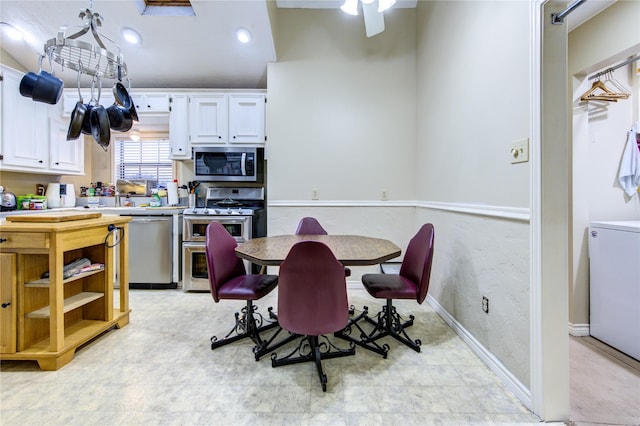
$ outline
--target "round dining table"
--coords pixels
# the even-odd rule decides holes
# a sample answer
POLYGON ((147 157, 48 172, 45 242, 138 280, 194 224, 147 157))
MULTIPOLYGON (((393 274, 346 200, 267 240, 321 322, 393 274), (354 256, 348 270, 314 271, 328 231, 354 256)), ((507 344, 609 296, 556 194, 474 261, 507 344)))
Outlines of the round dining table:
POLYGON ((294 244, 301 241, 318 241, 326 244, 341 263, 346 266, 359 266, 380 264, 401 255, 401 249, 389 240, 356 235, 278 235, 252 239, 238 245, 235 250, 238 257, 263 266, 277 266, 281 264, 294 244))

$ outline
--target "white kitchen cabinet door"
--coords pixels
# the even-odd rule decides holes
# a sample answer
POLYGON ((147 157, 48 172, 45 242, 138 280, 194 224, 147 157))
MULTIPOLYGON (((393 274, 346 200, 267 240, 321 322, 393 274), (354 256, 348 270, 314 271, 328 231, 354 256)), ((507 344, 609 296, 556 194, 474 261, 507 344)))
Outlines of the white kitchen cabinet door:
POLYGON ((229 94, 229 142, 234 143, 257 143, 264 144, 265 140, 265 94, 229 94))
POLYGON ((63 174, 84 174, 84 136, 81 134, 79 138, 72 140, 66 140, 69 123, 65 120, 54 117, 49 117, 49 139, 50 161, 49 168, 53 171, 57 171, 63 174))
POLYGON ((169 123, 170 155, 170 159, 182 160, 191 158, 191 152, 189 140, 188 99, 188 95, 184 94, 172 95, 171 100, 169 123))
POLYGON ((147 113, 168 113, 170 109, 170 95, 166 93, 138 93, 140 92, 131 94, 137 112, 142 114, 147 113))
MULTIPOLYGON (((64 90, 63 96, 61 100, 62 106, 62 117, 70 117, 71 114, 77 103, 80 98, 80 96, 76 88, 70 88, 64 90)), ((115 98, 113 94, 112 89, 109 87, 103 89, 100 94, 99 100, 99 104, 107 108, 115 103, 115 98)), ((91 93, 90 89, 81 89, 83 104, 89 104, 91 100, 91 93)), ((98 102, 98 95, 97 90, 94 90, 94 95, 98 102)), ((94 100, 93 104, 95 104, 94 100)))
POLYGON ((189 97, 190 140, 192 144, 203 143, 225 143, 228 141, 227 114, 227 98, 225 94, 207 94, 205 95, 193 95, 189 97))
POLYGON ((49 156, 47 130, 47 104, 34 101, 30 98, 24 97, 19 93, 19 85, 23 74, 3 67, 2 114, 2 169, 8 170, 40 172, 48 167, 49 156))

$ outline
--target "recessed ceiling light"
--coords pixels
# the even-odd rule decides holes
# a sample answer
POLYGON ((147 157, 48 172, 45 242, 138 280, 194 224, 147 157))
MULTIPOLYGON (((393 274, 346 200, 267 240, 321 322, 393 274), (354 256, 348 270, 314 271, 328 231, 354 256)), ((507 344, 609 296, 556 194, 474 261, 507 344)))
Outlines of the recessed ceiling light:
POLYGON ((24 39, 24 34, 19 30, 12 25, 5 22, 0 22, 0 28, 4 34, 5 34, 10 38, 14 40, 19 41, 24 39))
POLYGON ((139 32, 132 28, 126 26, 121 28, 121 33, 125 40, 132 44, 139 45, 137 44, 142 44, 142 37, 139 32))
POLYGON ((243 28, 240 28, 236 30, 236 36, 238 40, 242 43, 247 43, 252 40, 252 36, 251 34, 247 29, 243 28))

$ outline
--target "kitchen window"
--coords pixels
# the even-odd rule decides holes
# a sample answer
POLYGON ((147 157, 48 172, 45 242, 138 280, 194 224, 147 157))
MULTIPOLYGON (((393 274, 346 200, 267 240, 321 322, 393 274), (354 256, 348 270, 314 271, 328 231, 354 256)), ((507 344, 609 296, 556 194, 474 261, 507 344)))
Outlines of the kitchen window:
POLYGON ((118 179, 146 179, 151 181, 151 188, 158 187, 166 187, 168 183, 172 181, 173 177, 173 171, 172 162, 169 158, 170 148, 170 143, 168 139, 144 137, 138 141, 134 141, 130 139, 116 139, 114 143, 114 176, 118 179))

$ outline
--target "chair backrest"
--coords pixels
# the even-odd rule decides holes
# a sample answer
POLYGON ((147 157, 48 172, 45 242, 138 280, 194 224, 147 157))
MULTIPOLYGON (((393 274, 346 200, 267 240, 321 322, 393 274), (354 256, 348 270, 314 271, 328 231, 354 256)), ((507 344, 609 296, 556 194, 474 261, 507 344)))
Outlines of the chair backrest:
POLYGON ((219 302, 218 290, 223 284, 232 278, 246 274, 246 270, 244 264, 241 259, 236 256, 235 249, 238 243, 219 222, 211 222, 206 229, 206 255, 211 294, 215 302, 219 302))
POLYGON ((434 247, 434 228, 431 222, 423 225, 410 241, 407 247, 400 270, 399 274, 409 279, 418 285, 417 300, 420 305, 425 299, 428 291, 431 269, 434 247))
POLYGON ((311 217, 305 217, 300 220, 295 235, 327 235, 328 233, 320 224, 315 218, 311 217))
POLYGON ((297 334, 310 335, 319 335, 335 332, 345 327, 348 321, 348 303, 344 267, 324 243, 313 241, 303 241, 294 245, 280 266, 278 286, 278 322, 283 328, 297 334))

